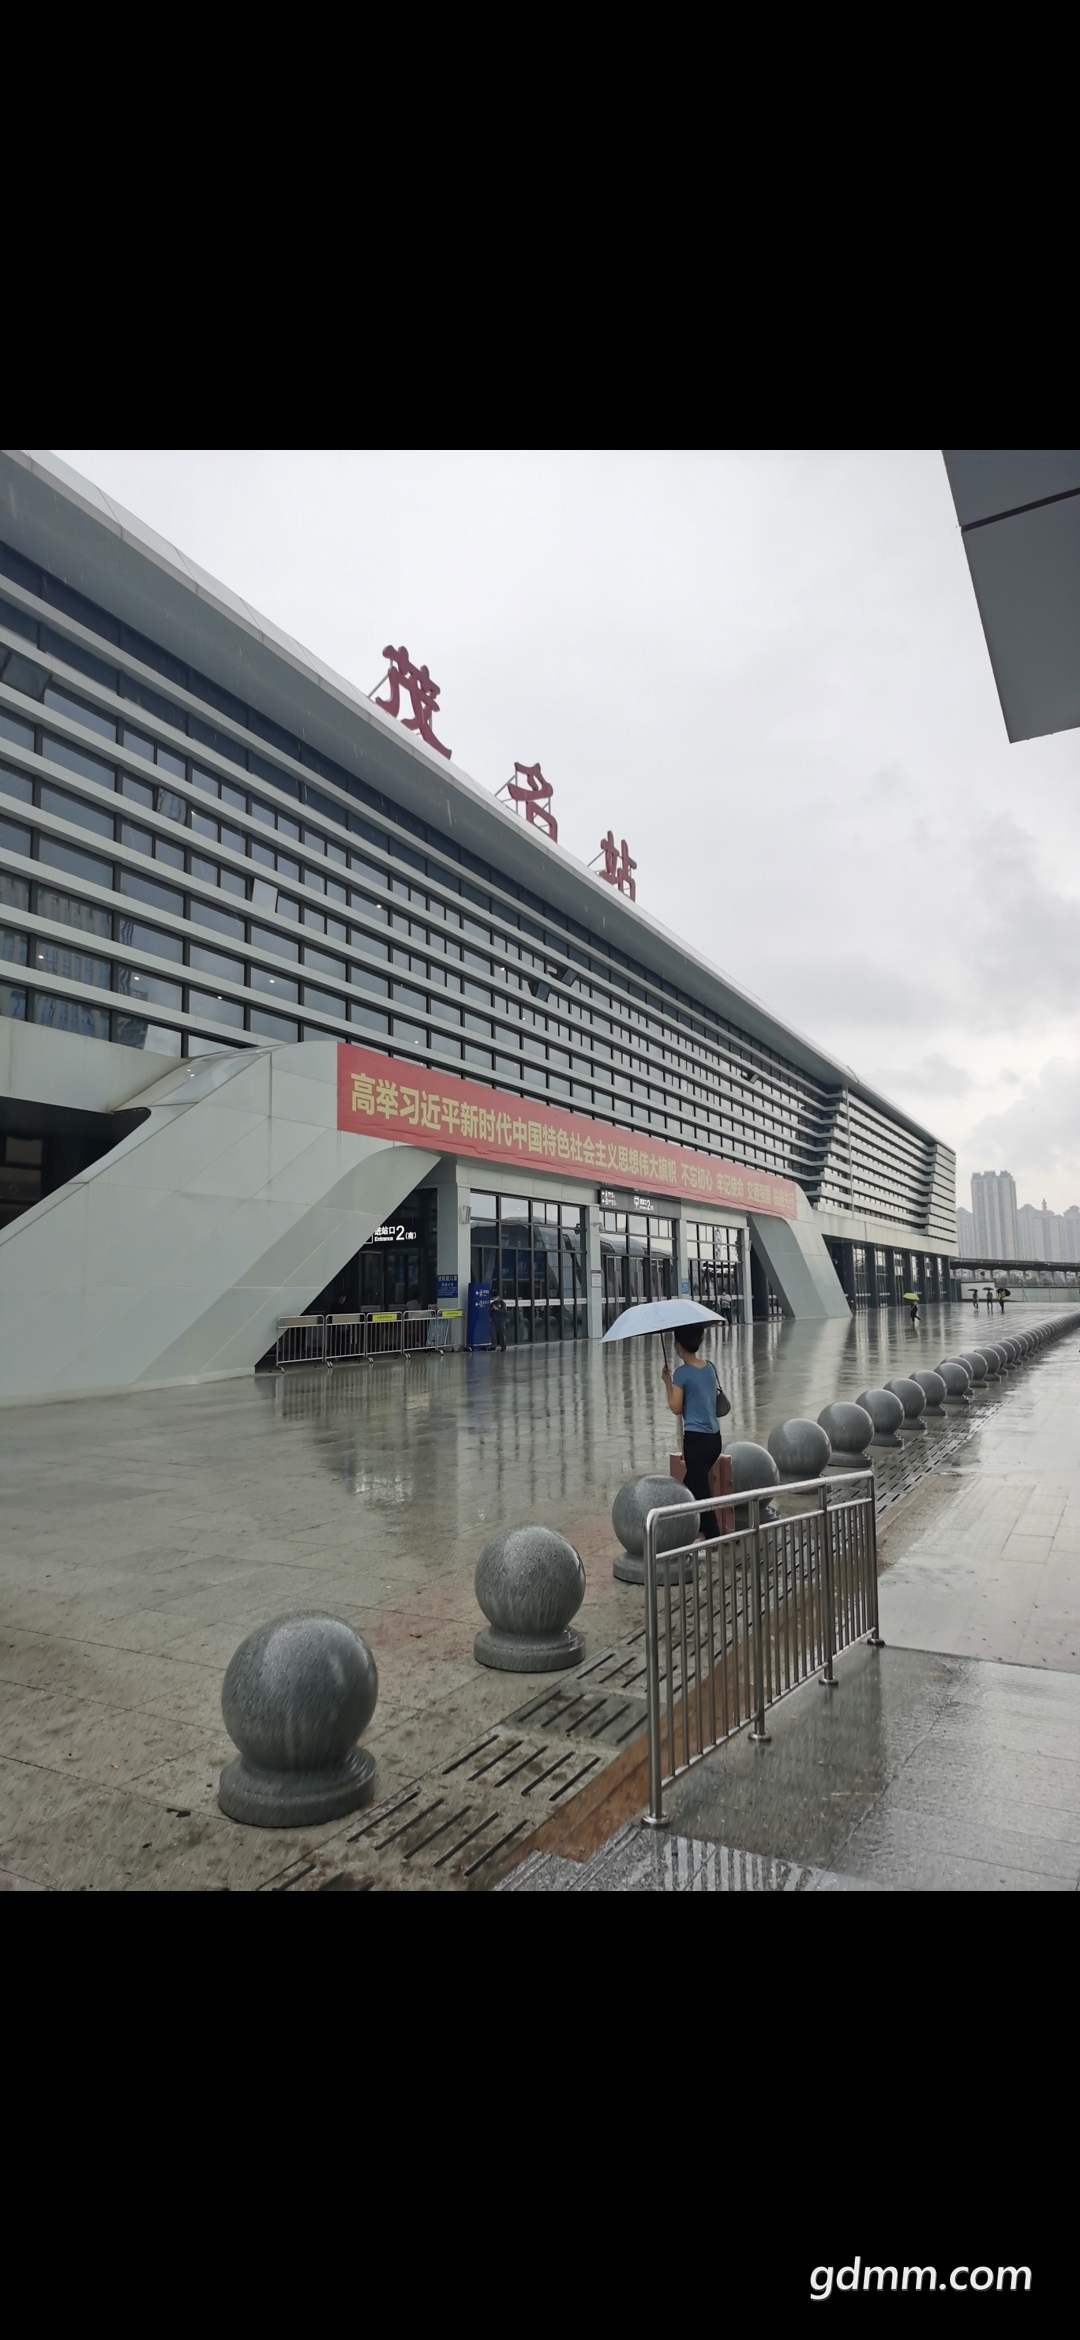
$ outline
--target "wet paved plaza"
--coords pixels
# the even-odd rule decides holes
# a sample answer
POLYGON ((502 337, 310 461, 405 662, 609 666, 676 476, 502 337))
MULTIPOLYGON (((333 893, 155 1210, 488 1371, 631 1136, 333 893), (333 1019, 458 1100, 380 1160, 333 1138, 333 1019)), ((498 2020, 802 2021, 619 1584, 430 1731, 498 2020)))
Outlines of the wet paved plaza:
MULTIPOLYGON (((624 1478, 665 1465, 672 1442, 655 1341, 602 1349, 597 1343, 348 1369, 10 1410, 2 1418, 3 1549, 0 1564, 0 1867, 12 1887, 239 1889, 271 1882, 333 1831, 265 1832, 232 1826, 216 1808, 217 1773, 231 1753, 218 1706, 222 1673, 238 1641, 269 1616, 321 1606, 347 1617, 371 1642, 380 1672, 380 1703, 365 1742, 376 1757, 383 1800, 505 1723, 533 1685, 476 1666, 473 1571, 480 1546, 500 1528, 537 1519, 563 1530, 581 1548, 590 1582, 578 1622, 591 1652, 617 1645, 640 1624, 641 1594, 613 1580, 610 1501, 624 1478)), ((1068 1337, 982 1402, 986 1425, 898 1510, 881 1591, 885 1639, 908 1649, 1080 1673, 1080 1430, 1075 1339, 1068 1337)), ((917 1332, 893 1311, 839 1323, 748 1327, 717 1343, 717 1363, 734 1408, 724 1433, 765 1441, 769 1428, 991 1335, 984 1314, 929 1307, 917 1332)), ((835 1872, 837 1847, 785 1839, 774 1812, 760 1853, 835 1872)), ((1057 1714, 1054 1763, 1067 1763, 1072 1724, 1057 1714)), ((1006 1330, 1046 1314, 1016 1307, 1006 1330)))

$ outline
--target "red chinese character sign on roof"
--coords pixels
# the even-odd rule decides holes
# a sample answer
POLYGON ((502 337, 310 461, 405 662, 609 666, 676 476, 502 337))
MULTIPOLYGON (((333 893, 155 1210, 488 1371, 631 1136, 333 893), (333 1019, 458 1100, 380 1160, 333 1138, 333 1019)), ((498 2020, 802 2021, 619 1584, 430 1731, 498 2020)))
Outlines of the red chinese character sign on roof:
POLYGON ((393 716, 399 716, 402 689, 408 694, 412 708, 412 716, 405 719, 404 727, 418 732, 425 742, 450 759, 452 751, 435 737, 431 724, 432 717, 439 712, 438 697, 440 686, 433 682, 426 664, 417 668, 411 661, 406 647, 384 646, 383 656, 389 661, 387 679, 390 685, 390 698, 376 699, 375 704, 393 716))
POLYGON ((552 785, 543 776, 539 762, 529 768, 516 761, 514 769, 517 778, 504 784, 512 801, 524 805, 526 821, 532 824, 540 824, 553 841, 557 841, 558 835, 557 823, 549 808, 553 793, 552 785))
POLYGON ((606 882, 617 887, 621 893, 626 892, 631 900, 636 900, 636 890, 632 873, 637 869, 637 863, 629 855, 627 843, 624 838, 617 849, 611 829, 601 842, 600 853, 603 857, 603 866, 598 874, 606 882))

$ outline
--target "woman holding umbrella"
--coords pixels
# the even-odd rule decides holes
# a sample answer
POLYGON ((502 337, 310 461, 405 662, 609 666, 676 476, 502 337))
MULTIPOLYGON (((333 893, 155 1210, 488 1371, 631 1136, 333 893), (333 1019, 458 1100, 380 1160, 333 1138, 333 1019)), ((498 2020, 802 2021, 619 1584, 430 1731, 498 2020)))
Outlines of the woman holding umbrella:
MULTIPOLYGON (((680 1361, 674 1373, 665 1363, 662 1375, 671 1412, 682 1419, 685 1485, 696 1498, 709 1497, 709 1471, 723 1449, 718 1415, 730 1412, 730 1405, 721 1388, 715 1368, 697 1356, 705 1328, 701 1323, 681 1326, 674 1334, 674 1345, 680 1361)), ((718 1536, 719 1526, 714 1511, 701 1513, 701 1533, 707 1538, 718 1536)))

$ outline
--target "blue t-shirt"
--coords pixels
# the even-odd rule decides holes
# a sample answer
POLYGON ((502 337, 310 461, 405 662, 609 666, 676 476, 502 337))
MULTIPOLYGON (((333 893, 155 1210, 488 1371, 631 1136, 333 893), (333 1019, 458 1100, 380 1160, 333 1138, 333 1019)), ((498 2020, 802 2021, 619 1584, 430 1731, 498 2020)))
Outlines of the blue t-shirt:
POLYGON ((713 1368, 680 1364, 673 1374, 673 1384, 684 1392, 682 1415, 684 1429, 697 1433, 718 1434, 719 1424, 716 1409, 717 1382, 713 1368))

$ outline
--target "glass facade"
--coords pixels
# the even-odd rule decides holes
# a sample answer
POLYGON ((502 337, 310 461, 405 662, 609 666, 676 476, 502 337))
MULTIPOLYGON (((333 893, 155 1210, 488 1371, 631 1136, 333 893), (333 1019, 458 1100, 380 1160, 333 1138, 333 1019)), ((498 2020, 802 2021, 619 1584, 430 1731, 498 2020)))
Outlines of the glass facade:
POLYGON ((672 1220, 640 1213, 604 1209, 600 1214, 604 1330, 608 1328, 623 1308, 639 1301, 672 1297, 677 1288, 672 1220))
POLYGON ((685 1264, 692 1297, 706 1306, 720 1306, 737 1317, 741 1311, 742 1295, 738 1229, 684 1221, 682 1235, 685 1264))
POLYGON ((836 1271, 851 1304, 856 1308, 902 1304, 905 1294, 914 1293, 923 1302, 950 1298, 949 1260, 936 1254, 913 1253, 905 1249, 870 1247, 829 1236, 825 1240, 836 1271))
POLYGON ((0 930, 5 961, 0 1012, 170 1055, 313 1037, 344 1038, 587 1114, 797 1179, 812 1200, 921 1228, 948 1253, 954 1248, 952 1155, 841 1088, 831 1088, 551 906, 302 741, 0 543, 0 930))
POLYGON ((419 1189, 399 1206, 391 1219, 380 1226, 345 1271, 347 1306, 360 1310, 397 1310, 435 1305, 437 1294, 437 1198, 434 1189, 419 1189))
POLYGON ((580 1206, 534 1201, 512 1195, 478 1191, 471 1195, 471 1282, 488 1284, 506 1303, 505 1333, 508 1344, 587 1338, 586 1305, 587 1260, 584 1215, 580 1206))

